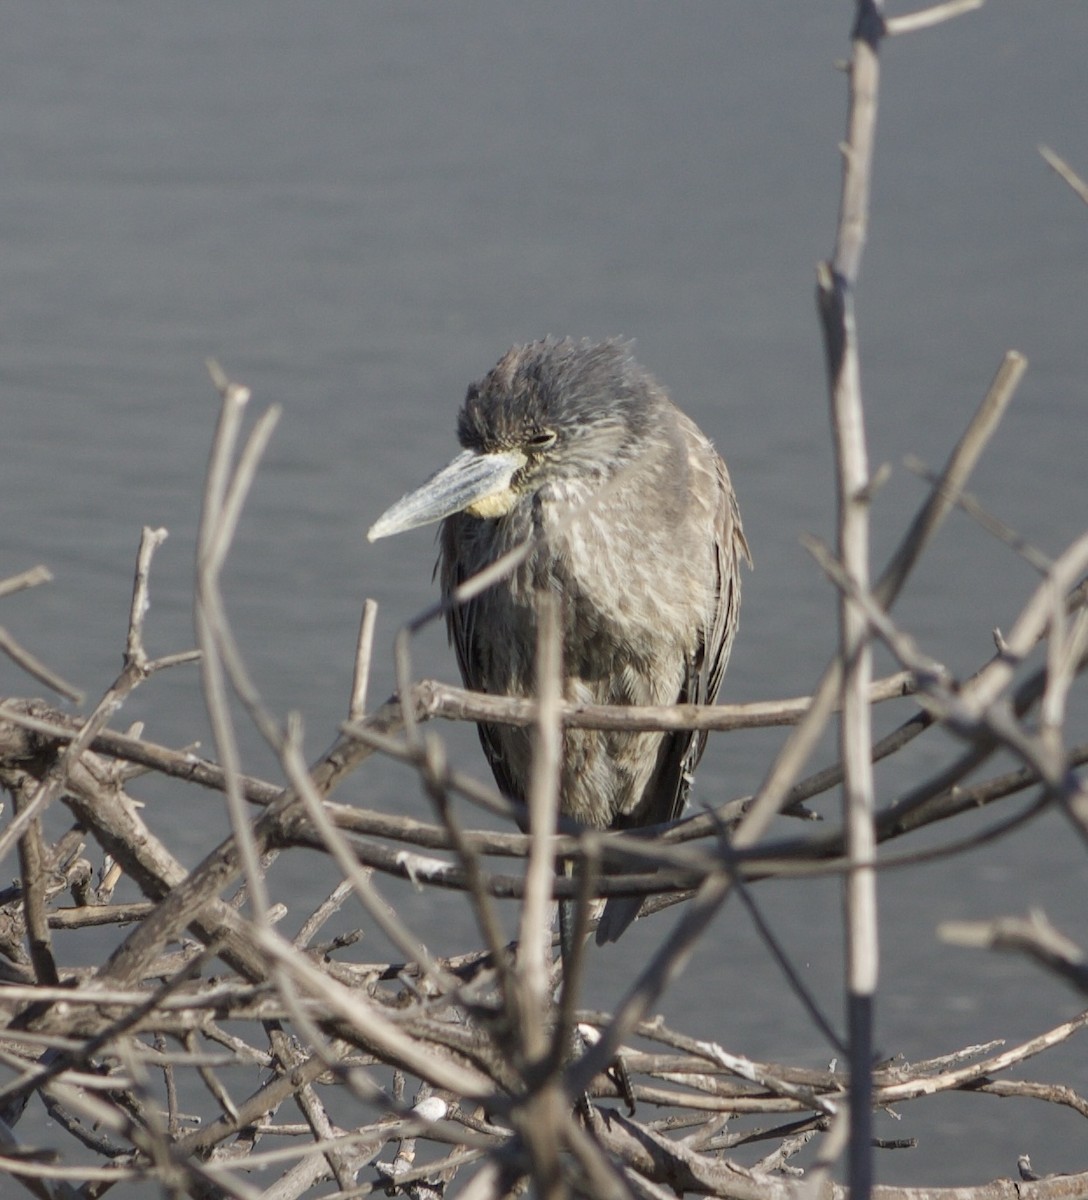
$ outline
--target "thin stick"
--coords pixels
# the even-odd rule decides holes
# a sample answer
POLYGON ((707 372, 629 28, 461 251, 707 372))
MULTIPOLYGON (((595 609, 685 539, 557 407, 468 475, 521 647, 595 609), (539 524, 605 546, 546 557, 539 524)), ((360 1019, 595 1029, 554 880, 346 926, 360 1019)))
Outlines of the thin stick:
POLYGON ((0 599, 14 593, 52 581, 53 577, 52 572, 41 563, 31 568, 0 580, 0 599))
POLYGON ((378 605, 375 600, 368 598, 364 604, 357 644, 349 711, 349 721, 361 721, 365 719, 366 711, 366 703, 378 605))
POLYGON ((964 433, 953 449, 939 477, 933 480, 929 498, 912 523, 905 537, 874 586, 874 594, 884 607, 889 607, 933 534, 959 500, 968 479, 1003 417, 1027 368, 1028 360, 1019 351, 1009 350, 1004 356, 981 404, 974 414, 964 433))
MULTIPOLYGON (((853 295, 866 236, 879 81, 878 47, 885 28, 881 0, 858 0, 851 61, 848 136, 843 152, 842 198, 834 259, 819 272, 818 298, 827 356, 838 492, 838 539, 843 568, 860 590, 868 590, 869 568, 868 499, 870 484, 853 295)), ((873 1184, 871 1108, 874 1006, 878 976, 878 929, 876 907, 874 800, 871 711, 866 699, 873 670, 867 615, 845 592, 840 598, 840 637, 843 668, 840 738, 848 870, 844 888, 848 1036, 850 1056, 850 1134, 849 1177, 851 1196, 868 1198, 873 1184)))
POLYGON ((0 648, 16 665, 53 691, 77 704, 82 704, 85 698, 84 693, 46 665, 18 642, 4 627, 0 627, 0 648))
POLYGON ((917 12, 887 19, 885 29, 886 35, 894 35, 918 31, 977 10, 983 6, 985 0, 948 0, 917 12))
MULTIPOLYGON (((267 923, 269 902, 259 859, 240 786, 241 764, 227 692, 228 667, 224 662, 226 624, 219 588, 219 572, 234 535, 243 496, 252 481, 258 455, 251 452, 235 472, 232 466, 243 414, 251 395, 247 388, 231 383, 216 366, 208 365, 223 400, 208 469, 198 539, 195 621, 200 650, 205 700, 224 773, 227 807, 256 918, 261 923, 267 923)), ((268 438, 272 420, 263 420, 250 438, 250 448, 268 438), (265 438, 257 438, 258 428, 265 438)))
POLYGON ((559 718, 562 671, 557 600, 551 593, 541 593, 538 598, 539 615, 536 666, 538 721, 534 729, 532 769, 528 798, 531 839, 519 933, 519 980, 523 1001, 523 1016, 529 1019, 524 1034, 526 1054, 530 1063, 541 1060, 547 1045, 545 1030, 550 998, 550 934, 548 916, 552 900, 552 884, 556 873, 555 842, 563 732, 559 718))
MULTIPOLYGON (((616 731, 663 731, 692 730, 721 732, 795 724, 802 719, 814 700, 810 695, 776 700, 714 705, 683 704, 654 706, 588 704, 561 700, 556 709, 564 727, 616 731)), ((536 699, 475 692, 436 680, 423 680, 412 687, 421 716, 528 727, 538 721, 538 703, 536 699)), ((900 671, 872 682, 867 700, 871 705, 910 696, 915 688, 910 672, 900 671)))
POLYGON ((1045 145, 1039 145, 1039 152, 1047 163, 1074 191, 1084 203, 1088 203, 1088 184, 1072 168, 1066 161, 1045 145))

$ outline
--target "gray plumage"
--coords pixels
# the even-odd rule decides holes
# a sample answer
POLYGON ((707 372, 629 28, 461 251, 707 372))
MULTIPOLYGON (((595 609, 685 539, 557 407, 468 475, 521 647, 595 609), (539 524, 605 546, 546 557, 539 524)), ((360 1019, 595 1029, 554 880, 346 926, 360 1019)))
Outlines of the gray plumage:
MULTIPOLYGON (((737 628, 740 602, 739 561, 750 559, 727 467, 706 438, 619 341, 592 343, 549 339, 512 348, 482 380, 470 387, 457 424, 463 452, 449 467, 389 511, 369 533, 373 539, 441 517, 439 573, 445 595, 503 554, 531 539, 531 552, 504 580, 448 613, 449 632, 466 686, 496 695, 533 695, 537 597, 545 589, 560 597, 565 697, 572 702, 645 705, 714 702, 737 628)), ((632 733, 567 729, 561 773, 561 811, 593 828, 634 828, 669 821, 679 815, 706 741, 705 733, 632 733)), ((479 735, 498 784, 506 793, 524 800, 531 769, 530 731, 484 723, 479 735)), ((638 901, 612 900, 603 915, 597 940, 614 940, 637 914, 638 901)))

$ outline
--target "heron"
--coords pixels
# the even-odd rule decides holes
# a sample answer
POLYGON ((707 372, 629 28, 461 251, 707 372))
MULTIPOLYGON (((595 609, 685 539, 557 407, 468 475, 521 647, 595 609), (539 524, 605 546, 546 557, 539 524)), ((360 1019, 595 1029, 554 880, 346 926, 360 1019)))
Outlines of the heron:
MULTIPOLYGON (((570 702, 613 705, 705 704, 715 702, 737 630, 741 597, 740 564, 751 560, 729 471, 710 441, 633 356, 630 342, 546 339, 512 347, 483 379, 470 385, 456 425, 461 452, 426 482, 392 506, 368 531, 372 541, 440 520, 438 575, 447 600, 461 584, 510 551, 527 543, 527 551, 505 577, 467 602, 446 606, 448 630, 466 687, 495 695, 532 697, 541 594, 558 597, 564 698, 570 702)), ((560 772, 560 812, 592 829, 640 829, 679 817, 706 743, 706 732, 632 732, 566 728, 560 772)), ((529 729, 481 722, 478 736, 501 791, 524 803, 533 764, 529 729)), ((597 926, 597 942, 614 941, 635 918, 642 900, 617 896, 608 901, 597 926)), ((573 937, 573 904, 560 903, 561 948, 573 937)))

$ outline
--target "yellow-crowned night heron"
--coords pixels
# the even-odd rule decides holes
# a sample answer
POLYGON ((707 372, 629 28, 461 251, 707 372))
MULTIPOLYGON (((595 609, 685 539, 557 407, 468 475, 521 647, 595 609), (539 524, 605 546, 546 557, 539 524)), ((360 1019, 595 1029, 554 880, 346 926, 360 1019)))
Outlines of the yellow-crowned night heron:
MULTIPOLYGON (((447 614, 449 631, 467 687, 496 695, 533 695, 539 594, 548 590, 560 598, 565 696, 572 702, 645 705, 714 702, 739 620, 741 560, 750 558, 727 466, 697 426, 672 403, 661 386, 635 362, 626 343, 548 339, 511 349, 483 380, 470 386, 456 428, 463 451, 426 483, 393 506, 369 531, 370 541, 442 519, 440 569, 444 595, 527 539, 533 542, 528 556, 500 582, 447 614)), ((571 728, 565 732, 561 779, 562 812, 593 828, 632 828, 669 821, 680 814, 706 734, 606 732, 571 728)), ((479 735, 497 781, 505 793, 524 800, 531 769, 530 733, 521 727, 481 724, 479 735)), ((616 898, 604 909, 597 941, 614 940, 637 914, 639 902, 616 898)))

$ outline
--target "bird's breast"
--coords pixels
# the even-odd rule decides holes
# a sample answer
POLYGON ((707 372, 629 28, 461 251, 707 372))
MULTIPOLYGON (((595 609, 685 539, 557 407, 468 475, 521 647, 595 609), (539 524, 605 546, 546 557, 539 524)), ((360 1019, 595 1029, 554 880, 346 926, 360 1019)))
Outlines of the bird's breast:
POLYGON ((579 503, 562 496, 541 503, 538 521, 540 551, 526 582, 535 587, 544 582, 567 600, 573 623, 611 645, 617 657, 641 657, 641 652, 678 655, 691 651, 702 637, 705 619, 713 603, 712 536, 690 521, 690 508, 676 503, 658 504, 654 494, 617 487, 579 503))

